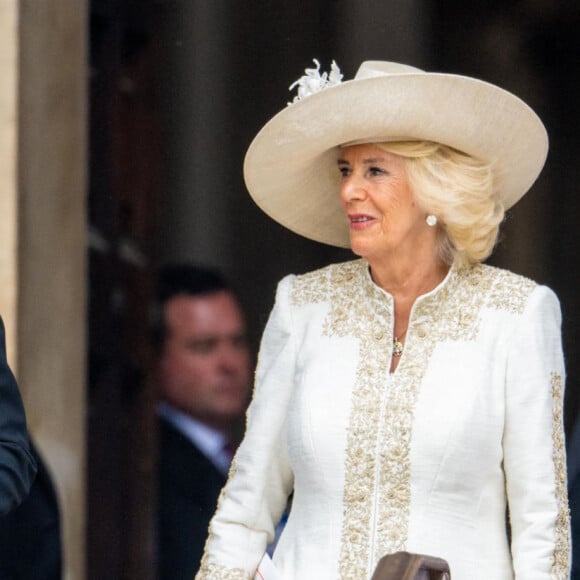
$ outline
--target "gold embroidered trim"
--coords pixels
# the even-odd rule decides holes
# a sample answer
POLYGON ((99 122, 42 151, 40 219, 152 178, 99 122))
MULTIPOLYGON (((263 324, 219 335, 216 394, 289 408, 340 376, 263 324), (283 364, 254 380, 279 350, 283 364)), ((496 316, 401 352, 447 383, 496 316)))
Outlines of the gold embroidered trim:
MULTIPOLYGON (((243 569, 208 563, 208 550, 213 538, 213 533, 211 533, 211 521, 210 524, 209 534, 204 547, 204 553, 201 562, 200 568, 195 577, 195 580, 248 580, 250 577, 243 569)), ((237 471, 236 458, 234 455, 229 471, 226 486, 235 475, 237 471)), ((222 489, 218 498, 216 511, 220 509, 225 495, 225 485, 222 489)))
POLYGON ((359 579, 367 576, 382 555, 406 548, 411 497, 410 484, 410 451, 414 411, 419 388, 435 345, 443 341, 474 340, 479 329, 480 312, 483 307, 521 313, 536 283, 503 270, 481 265, 468 269, 451 271, 446 282, 438 291, 417 301, 407 336, 407 350, 395 374, 389 376, 393 320, 393 299, 372 283, 366 262, 359 260, 324 268, 296 278, 290 296, 295 305, 329 301, 330 310, 323 327, 323 335, 354 336, 359 340, 359 363, 353 392, 345 462, 344 505, 339 564, 340 579, 359 579))
POLYGON ((528 297, 537 285, 534 281, 507 271, 487 266, 479 266, 473 270, 473 272, 470 283, 477 285, 476 279, 490 276, 493 280, 488 297, 485 303, 486 307, 504 311, 514 314, 521 314, 525 307, 528 297))
POLYGON ((569 571, 570 541, 570 514, 568 506, 565 449, 565 443, 563 431, 563 383, 561 374, 553 372, 551 376, 553 407, 552 419, 553 455, 556 482, 556 499, 558 507, 558 513, 555 526, 555 546, 552 565, 552 574, 554 578, 563 580, 568 578, 569 571))
POLYGON ((221 565, 211 564, 204 564, 196 576, 196 580, 249 580, 250 576, 243 569, 226 567, 221 565))
POLYGON ((344 506, 339 565, 340 578, 358 579, 368 577, 368 566, 371 549, 373 518, 373 497, 377 482, 378 441, 383 405, 377 403, 384 400, 383 387, 390 365, 390 355, 388 335, 392 326, 392 300, 373 284, 363 282, 368 275, 366 263, 359 260, 325 268, 297 278, 292 294, 292 300, 297 305, 314 302, 329 301, 330 311, 324 322, 323 334, 327 336, 354 336, 360 340, 357 374, 357 381, 353 388, 351 413, 348 429, 345 467, 344 506))

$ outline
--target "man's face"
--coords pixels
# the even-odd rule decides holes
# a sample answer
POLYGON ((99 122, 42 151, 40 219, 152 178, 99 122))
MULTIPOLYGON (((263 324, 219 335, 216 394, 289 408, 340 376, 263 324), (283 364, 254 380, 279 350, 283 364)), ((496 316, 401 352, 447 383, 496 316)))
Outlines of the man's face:
POLYGON ((163 312, 167 332, 160 360, 161 389, 164 399, 177 408, 202 422, 219 429, 225 428, 245 410, 250 388, 250 357, 246 339, 246 326, 240 307, 232 294, 226 290, 195 297, 184 295, 177 296, 166 303, 163 312))

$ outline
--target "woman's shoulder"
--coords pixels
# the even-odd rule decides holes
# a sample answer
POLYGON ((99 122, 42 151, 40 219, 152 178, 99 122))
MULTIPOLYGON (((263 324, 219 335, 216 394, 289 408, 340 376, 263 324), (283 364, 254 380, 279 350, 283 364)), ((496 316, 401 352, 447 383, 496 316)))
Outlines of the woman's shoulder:
POLYGON ((480 264, 464 271, 460 275, 463 285, 473 292, 485 297, 484 302, 493 309, 505 310, 515 314, 523 312, 530 301, 535 297, 541 300, 545 299, 558 300, 551 289, 525 276, 506 269, 493 266, 480 264))
POLYGON ((312 271, 296 275, 289 275, 282 281, 288 288, 292 301, 296 304, 303 304, 307 303, 320 302, 328 299, 331 292, 333 293, 342 286, 349 283, 364 272, 366 267, 363 260, 358 259, 345 262, 327 265, 312 271))
POLYGON ((499 289, 507 291, 522 290, 527 293, 531 292, 539 284, 530 278, 507 269, 485 264, 481 264, 472 268, 472 276, 476 277, 480 277, 488 281, 492 285, 499 289))
POLYGON ((340 263, 335 263, 301 274, 295 276, 297 283, 308 284, 317 284, 323 282, 337 282, 341 279, 350 279, 357 274, 364 270, 365 266, 365 262, 361 259, 355 259, 340 263))

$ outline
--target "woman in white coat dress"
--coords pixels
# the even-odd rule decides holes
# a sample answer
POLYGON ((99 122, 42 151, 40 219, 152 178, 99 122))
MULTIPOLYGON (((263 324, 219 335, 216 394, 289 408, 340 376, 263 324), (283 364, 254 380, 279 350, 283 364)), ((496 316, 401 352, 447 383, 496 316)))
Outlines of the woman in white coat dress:
POLYGON ((251 144, 245 159, 245 179, 251 196, 266 213, 295 232, 315 240, 351 249, 360 259, 283 279, 261 343, 254 397, 248 412, 246 436, 237 454, 210 528, 199 579, 251 579, 292 492, 292 509, 272 559, 282 579, 368 579, 382 555, 403 550, 446 558, 454 580, 563 579, 569 576, 570 544, 562 413, 564 373, 558 300, 551 290, 521 276, 482 264, 492 251, 504 213, 528 191, 542 169, 548 149, 545 128, 533 111, 516 96, 482 81, 462 76, 425 72, 405 65, 373 61, 363 63, 353 80, 344 82, 334 62, 330 74, 320 73, 318 64, 298 81, 298 97, 264 126, 251 144))

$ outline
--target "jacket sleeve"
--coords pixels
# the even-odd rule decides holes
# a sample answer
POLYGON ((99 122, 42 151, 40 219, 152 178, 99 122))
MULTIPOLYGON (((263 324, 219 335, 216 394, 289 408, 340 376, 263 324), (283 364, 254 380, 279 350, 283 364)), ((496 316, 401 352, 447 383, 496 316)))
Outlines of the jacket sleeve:
POLYGON ((275 528, 283 512, 293 487, 293 476, 288 459, 286 441, 286 418, 288 404, 292 389, 295 369, 295 349, 292 336, 289 294, 292 276, 280 281, 274 306, 262 337, 256 373, 253 399, 248 409, 246 433, 233 461, 228 481, 221 494, 216 512, 210 524, 209 533, 201 568, 196 578, 200 580, 235 579, 252 578, 269 542, 274 538, 275 528))
POLYGON ((512 537, 512 556, 516 580, 569 579, 570 561, 570 530, 566 480, 566 466, 563 424, 563 395, 565 376, 561 339, 561 318, 559 302, 553 292, 544 286, 538 286, 531 295, 525 310, 510 341, 506 385, 506 410, 504 434, 504 464, 512 537))
POLYGON ((29 442, 23 405, 15 379, 7 363, 6 357, 4 325, 0 318, 0 515, 4 515, 21 503, 28 493, 36 473, 36 465, 30 451, 29 442))

